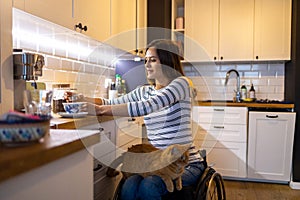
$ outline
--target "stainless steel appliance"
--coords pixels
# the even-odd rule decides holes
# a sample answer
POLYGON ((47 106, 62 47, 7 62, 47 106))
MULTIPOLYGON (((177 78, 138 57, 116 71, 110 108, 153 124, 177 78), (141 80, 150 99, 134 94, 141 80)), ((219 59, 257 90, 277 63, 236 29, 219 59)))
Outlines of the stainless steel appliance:
POLYGON ((33 53, 25 52, 21 50, 14 50, 13 56, 13 60, 14 82, 14 109, 20 111, 24 108, 23 103, 23 93, 26 88, 26 81, 33 80, 37 80, 38 76, 42 76, 42 69, 44 65, 44 58, 42 55, 33 53))

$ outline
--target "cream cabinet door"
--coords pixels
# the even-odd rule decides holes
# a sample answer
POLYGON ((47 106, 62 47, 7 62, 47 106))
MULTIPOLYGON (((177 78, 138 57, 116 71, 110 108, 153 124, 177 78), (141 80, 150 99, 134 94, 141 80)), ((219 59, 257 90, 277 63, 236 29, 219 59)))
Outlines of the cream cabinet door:
POLYGON ((142 128, 141 124, 134 119, 136 118, 126 117, 115 118, 116 126, 116 145, 119 150, 117 153, 121 153, 125 151, 134 144, 141 144, 142 142, 142 128))
POLYGON ((215 169, 220 172, 223 176, 245 178, 247 175, 247 166, 246 162, 247 154, 247 119, 248 111, 246 107, 230 107, 208 106, 195 106, 193 109, 193 130, 195 146, 199 149, 206 149, 207 153, 208 163, 213 164, 215 169))
POLYGON ((185 2, 185 32, 186 36, 185 43, 185 52, 184 54, 187 61, 226 61, 249 60, 253 60, 253 29, 254 7, 254 0, 213 0, 209 1, 201 0, 190 0, 185 2))
POLYGON ((218 38, 219 16, 219 0, 209 0, 211 1, 203 0, 186 0, 185 3, 185 31, 184 50, 184 54, 185 60, 190 61, 207 61, 216 60, 218 57, 218 38))
POLYGON ((280 112, 249 112, 249 130, 248 153, 248 178, 253 179, 280 181, 288 182, 290 180, 292 165, 293 145, 296 113, 280 112))
POLYGON ((133 52, 137 49, 141 49, 145 47, 146 43, 146 33, 144 29, 147 25, 146 21, 147 19, 147 0, 121 0, 123 1, 117 0, 111 0, 111 37, 108 43, 126 51, 133 52))
POLYGON ((291 0, 255 0, 255 30, 254 37, 255 41, 254 46, 254 52, 255 60, 290 60, 291 29, 291 0))
POLYGON ((82 31, 82 33, 100 41, 104 41, 108 39, 110 36, 110 0, 88 0, 90 1, 82 0, 73 0, 74 2, 74 15, 73 13, 74 19, 74 25, 80 23, 84 26, 87 26, 87 31, 82 31))
POLYGON ((111 0, 111 38, 109 43, 122 49, 127 51, 131 51, 136 49, 136 26, 137 28, 136 19, 136 1, 134 0, 111 0))
POLYGON ((219 56, 218 60, 228 61, 251 60, 253 59, 253 30, 254 8, 254 0, 220 0, 220 10, 219 33, 219 56))
POLYGON ((70 0, 13 0, 13 5, 17 8, 36 16, 52 22, 63 26, 72 29, 74 25, 72 15, 73 14, 72 1, 70 0))

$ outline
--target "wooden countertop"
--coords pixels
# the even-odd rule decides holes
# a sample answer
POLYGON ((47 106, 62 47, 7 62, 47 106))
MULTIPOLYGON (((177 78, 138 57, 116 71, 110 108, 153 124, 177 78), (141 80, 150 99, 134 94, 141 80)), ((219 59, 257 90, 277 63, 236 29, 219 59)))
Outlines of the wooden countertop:
POLYGON ((287 108, 292 109, 294 108, 294 104, 274 103, 265 103, 247 102, 242 102, 236 103, 238 102, 222 101, 214 101, 210 102, 206 101, 198 101, 198 105, 201 106, 229 106, 244 107, 261 108, 287 108))
POLYGON ((94 130, 72 130, 50 129, 50 133, 45 136, 41 141, 37 143, 33 143, 21 146, 8 146, 0 145, 0 182, 24 172, 28 171, 34 168, 44 165, 53 161, 64 157, 90 146, 100 142, 99 132, 94 130))
POLYGON ((89 115, 85 117, 81 118, 64 118, 57 116, 59 115, 53 115, 55 116, 51 119, 50 124, 51 128, 58 129, 77 129, 86 126, 90 125, 107 121, 113 120, 113 117, 111 116, 95 116, 89 115))

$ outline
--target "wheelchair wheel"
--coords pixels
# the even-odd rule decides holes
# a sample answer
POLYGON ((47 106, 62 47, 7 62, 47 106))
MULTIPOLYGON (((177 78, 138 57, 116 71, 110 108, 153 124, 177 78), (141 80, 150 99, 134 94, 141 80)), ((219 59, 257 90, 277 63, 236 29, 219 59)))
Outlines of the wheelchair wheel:
POLYGON ((121 179, 117 186, 115 190, 114 195, 112 200, 119 200, 120 198, 121 189, 123 184, 124 184, 125 180, 126 179, 122 178, 121 179))
POLYGON ((223 180, 220 174, 218 173, 214 173, 211 178, 209 182, 208 187, 206 193, 206 200, 225 200, 225 190, 223 180))
POLYGON ((198 186, 196 188, 195 193, 196 191, 195 198, 197 200, 225 200, 226 198, 224 184, 223 180, 221 175, 214 170, 213 168, 209 167, 208 167, 203 174, 198 186))

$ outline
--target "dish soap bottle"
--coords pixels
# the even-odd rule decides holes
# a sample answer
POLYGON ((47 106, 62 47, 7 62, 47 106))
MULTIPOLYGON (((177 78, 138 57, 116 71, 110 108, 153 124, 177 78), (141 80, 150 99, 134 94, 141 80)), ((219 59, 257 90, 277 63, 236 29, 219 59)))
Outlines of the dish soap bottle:
POLYGON ((244 83, 241 88, 241 99, 243 100, 247 98, 247 89, 244 83))
POLYGON ((255 90, 253 84, 254 83, 251 83, 251 87, 249 91, 249 98, 253 99, 253 101, 256 97, 255 96, 255 90))

